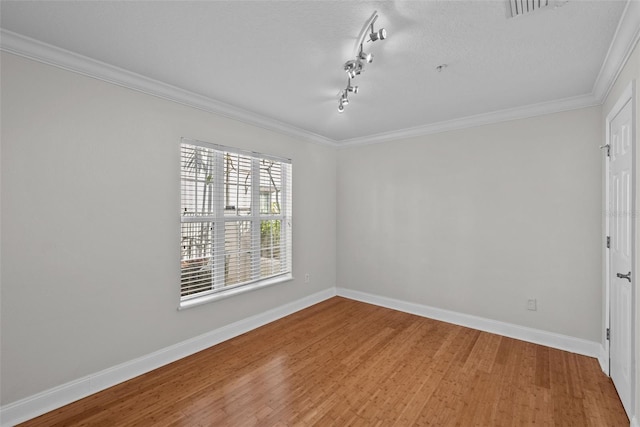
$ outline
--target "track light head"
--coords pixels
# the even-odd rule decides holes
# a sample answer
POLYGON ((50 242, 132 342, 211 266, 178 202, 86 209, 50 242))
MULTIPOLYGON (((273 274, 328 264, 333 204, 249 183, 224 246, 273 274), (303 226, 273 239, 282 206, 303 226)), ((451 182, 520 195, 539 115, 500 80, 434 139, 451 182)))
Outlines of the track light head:
POLYGON ((348 97, 347 96, 347 91, 342 91, 341 95, 340 104, 344 105, 348 105, 349 101, 348 97))
POLYGON ((346 91, 349 92, 356 94, 358 93, 358 86, 352 86, 351 83, 350 78, 347 85, 346 91))
POLYGON ((344 69, 347 73, 349 77, 350 78, 354 78, 356 74, 355 70, 356 68, 356 61, 352 60, 348 61, 344 64, 344 69))
POLYGON ((339 95, 338 108, 338 112, 341 113, 345 110, 344 109, 345 105, 348 105, 349 101, 347 95, 347 91, 346 89, 341 91, 339 95))
POLYGON ((363 61, 359 59, 357 60, 351 60, 347 61, 344 65, 344 69, 347 73, 349 78, 354 78, 355 76, 360 74, 363 70, 364 66, 364 62, 361 62, 363 61))
POLYGON ((369 36, 371 41, 383 40, 387 38, 387 33, 385 29, 383 28, 376 32, 372 31, 369 36))
POLYGON ((367 62, 367 63, 371 63, 373 60, 373 55, 370 53, 366 53, 361 50, 360 51, 358 58, 367 62))

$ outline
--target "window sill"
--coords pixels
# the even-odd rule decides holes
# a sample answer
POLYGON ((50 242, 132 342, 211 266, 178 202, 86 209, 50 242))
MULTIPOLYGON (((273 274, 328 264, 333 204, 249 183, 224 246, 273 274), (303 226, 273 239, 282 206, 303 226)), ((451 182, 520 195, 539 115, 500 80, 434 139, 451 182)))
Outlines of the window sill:
POLYGON ((293 280, 293 276, 289 274, 270 278, 251 284, 203 296, 181 301, 178 307, 178 310, 182 310, 208 303, 216 301, 234 296, 259 289, 280 283, 287 282, 293 280))

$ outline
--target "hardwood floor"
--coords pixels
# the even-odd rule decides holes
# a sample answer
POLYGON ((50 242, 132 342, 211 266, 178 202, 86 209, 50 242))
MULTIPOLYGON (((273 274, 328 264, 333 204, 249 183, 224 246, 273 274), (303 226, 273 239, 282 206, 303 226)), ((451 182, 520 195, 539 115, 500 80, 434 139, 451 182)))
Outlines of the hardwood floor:
POLYGON ((496 426, 554 425, 573 426, 628 426, 629 422, 611 381, 604 375, 595 359, 341 298, 336 297, 243 335, 27 422, 24 426, 119 426, 142 425, 175 426, 246 426, 324 425, 389 426, 421 425, 496 426))

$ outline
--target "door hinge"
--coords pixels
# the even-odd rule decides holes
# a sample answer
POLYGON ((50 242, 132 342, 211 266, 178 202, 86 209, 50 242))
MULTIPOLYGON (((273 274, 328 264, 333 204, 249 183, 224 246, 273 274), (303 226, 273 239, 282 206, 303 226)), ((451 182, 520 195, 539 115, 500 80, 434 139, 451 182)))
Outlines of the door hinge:
POLYGON ((610 238, 611 240, 610 236, 607 236, 606 239, 606 248, 610 249, 610 245, 611 241, 610 238))
POLYGON ((610 340, 610 328, 607 328, 606 331, 606 339, 609 340, 610 340))

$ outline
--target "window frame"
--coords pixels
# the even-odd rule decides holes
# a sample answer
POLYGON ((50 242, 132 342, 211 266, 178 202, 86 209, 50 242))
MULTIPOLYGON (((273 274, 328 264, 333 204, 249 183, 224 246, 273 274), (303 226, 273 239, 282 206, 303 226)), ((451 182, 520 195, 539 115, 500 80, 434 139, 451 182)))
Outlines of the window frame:
MULTIPOLYGON (((183 258, 182 251, 180 256, 181 266, 179 310, 215 301, 276 284, 293 280, 292 271, 292 206, 291 191, 292 187, 291 160, 261 153, 253 152, 187 138, 181 138, 180 146, 181 158, 180 166, 181 198, 181 211, 183 196, 183 162, 182 155, 185 144, 211 150, 214 159, 213 172, 213 187, 214 211, 207 214, 188 216, 180 213, 180 229, 186 223, 211 223, 213 228, 212 254, 208 257, 211 263, 211 289, 198 292, 191 295, 183 295, 182 266, 183 258), (251 276, 250 280, 225 286, 225 267, 225 257, 227 256, 225 232, 227 223, 250 221, 250 266, 251 276), (228 215, 225 197, 224 163, 227 154, 247 157, 251 158, 251 198, 249 215, 240 215, 237 205, 235 215, 228 215), (261 223, 268 220, 281 220, 279 250, 285 253, 281 260, 281 272, 263 277, 261 273, 261 223), (261 162, 265 160, 281 163, 280 213, 275 214, 271 211, 267 214, 261 213, 261 162)), ((181 230, 180 245, 183 246, 181 230)))

